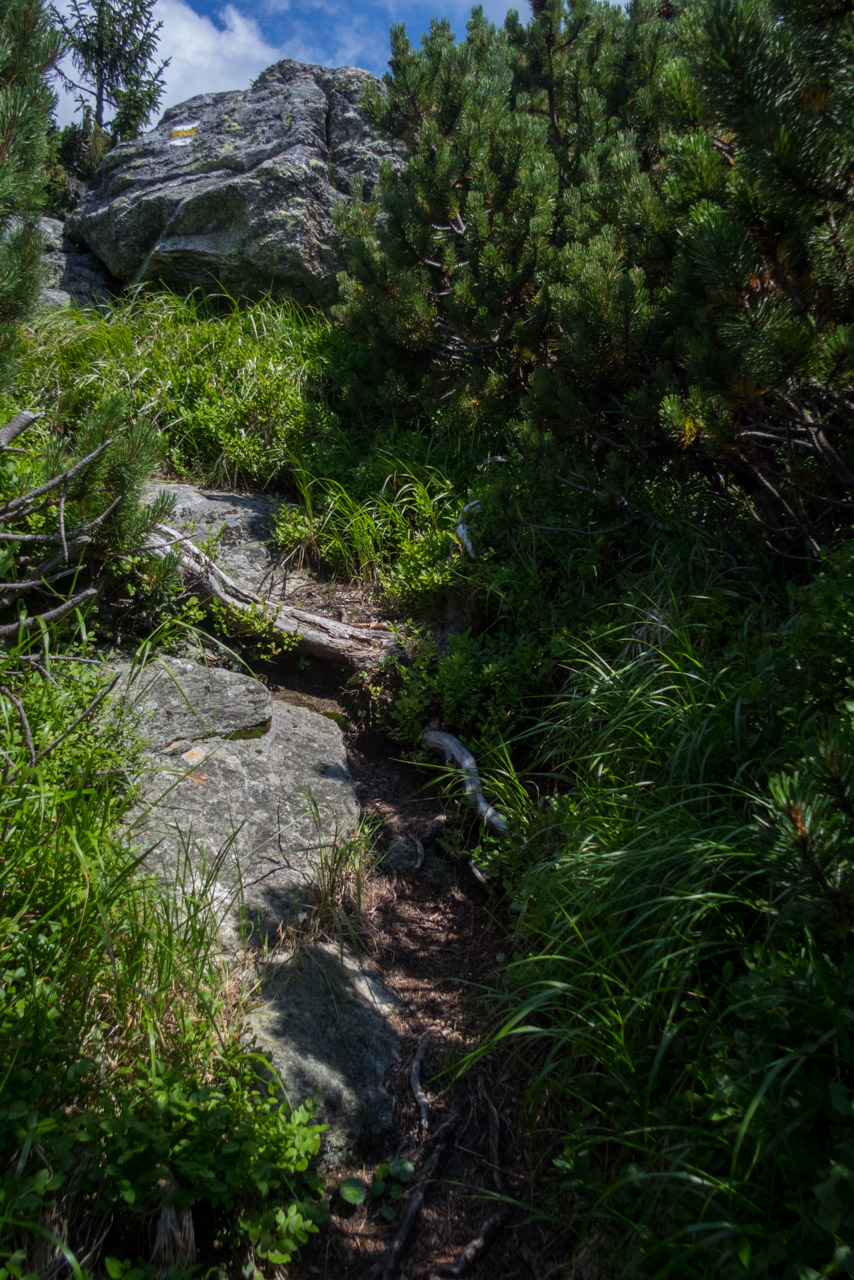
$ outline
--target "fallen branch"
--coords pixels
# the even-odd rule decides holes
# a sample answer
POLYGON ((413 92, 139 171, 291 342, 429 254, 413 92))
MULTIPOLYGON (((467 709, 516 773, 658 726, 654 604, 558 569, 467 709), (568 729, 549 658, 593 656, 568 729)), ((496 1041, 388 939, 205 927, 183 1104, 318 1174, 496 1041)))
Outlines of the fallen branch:
POLYGON ((432 1031, 427 1029, 421 1037, 412 1064, 410 1076, 411 1087, 420 1112, 420 1123, 423 1133, 427 1133, 429 1121, 429 1102, 421 1086, 421 1068, 432 1039, 432 1031))
POLYGON ((442 832, 448 821, 447 815, 443 814, 438 814, 430 823, 423 833, 421 839, 424 846, 431 845, 442 832))
POLYGON ((455 763, 461 771, 466 795, 484 826, 490 827, 496 832, 505 833, 508 829, 506 820, 486 801, 482 791, 479 775, 474 757, 455 736, 440 731, 426 730, 421 734, 421 741, 424 746, 444 755, 446 764, 455 763))
POLYGON ((490 880, 487 876, 477 864, 471 855, 466 855, 463 859, 464 864, 474 879, 478 883, 483 887, 488 889, 490 886, 490 880))
POLYGON ((65 601, 55 609, 39 614, 34 614, 10 624, 0 625, 0 638, 5 638, 15 635, 19 632, 26 632, 41 624, 47 624, 57 621, 76 608, 85 601, 97 594, 97 590, 93 588, 88 588, 65 601))
POLYGON ((0 431, 0 449, 4 450, 9 448, 13 440, 44 414, 40 412, 34 413, 24 410, 16 414, 0 431))
MULTIPOLYGON (((444 1277, 465 1277, 473 1271, 503 1225, 510 1211, 510 1202, 505 1198, 485 1222, 478 1235, 471 1240, 459 1254, 453 1263, 441 1264, 429 1273, 428 1280, 439 1280, 444 1277)), ((490 1157, 495 1185, 499 1196, 507 1197, 500 1166, 500 1124, 498 1114, 491 1101, 481 1088, 482 1096, 487 1109, 490 1143, 490 1157)))
POLYGON ((312 656, 361 668, 374 665, 397 649, 397 642, 391 630, 347 624, 263 598, 234 581, 187 537, 159 523, 146 544, 153 555, 164 559, 171 554, 177 555, 179 572, 238 617, 257 617, 259 609, 275 629, 296 638, 301 649, 312 656))
POLYGON ((405 1251, 411 1234, 422 1205, 427 1188, 434 1176, 437 1168, 452 1141, 458 1117, 452 1112, 435 1133, 433 1149, 423 1168, 421 1177, 417 1185, 413 1188, 397 1232, 386 1252, 381 1271, 382 1280, 392 1280, 399 1261, 405 1251))

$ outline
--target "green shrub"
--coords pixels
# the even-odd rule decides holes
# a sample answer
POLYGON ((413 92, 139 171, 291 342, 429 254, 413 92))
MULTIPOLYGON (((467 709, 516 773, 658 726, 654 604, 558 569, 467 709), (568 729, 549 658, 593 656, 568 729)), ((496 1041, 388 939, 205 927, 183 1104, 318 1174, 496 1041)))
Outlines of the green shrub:
POLYGON ((306 407, 305 389, 320 364, 324 321, 309 319, 294 307, 263 302, 244 308, 225 300, 204 301, 201 297, 138 293, 103 314, 73 309, 41 315, 27 330, 26 352, 16 390, 20 400, 49 410, 67 430, 73 430, 86 412, 119 393, 128 404, 133 421, 143 421, 160 431, 170 470, 211 484, 265 487, 275 482, 310 425, 314 432, 321 425, 306 407))
POLYGON ((322 1208, 308 1163, 319 1147, 322 1126, 312 1126, 310 1108, 289 1113, 267 1065, 240 1046, 240 1010, 217 950, 215 923, 201 893, 179 903, 139 869, 145 851, 133 850, 120 825, 132 799, 137 756, 120 716, 93 713, 92 702, 105 685, 105 669, 77 645, 56 646, 44 630, 36 638, 0 653, 0 735, 3 743, 0 818, 4 855, 0 870, 0 1216, 0 1275, 18 1275, 30 1268, 45 1224, 62 1224, 65 1248, 77 1253, 99 1219, 130 1249, 148 1254, 145 1223, 155 1211, 199 1205, 212 1225, 203 1248, 243 1252, 251 1244, 257 1258, 282 1262, 314 1229, 322 1208), (281 1223, 266 1221, 271 1195, 284 1207, 281 1223))
POLYGON ((831 648, 830 627, 848 603, 812 585, 802 592, 808 613, 793 625, 729 579, 693 596, 666 592, 660 565, 651 598, 598 609, 579 625, 584 638, 563 639, 564 687, 510 751, 517 759, 532 747, 534 759, 500 794, 514 833, 507 842, 484 841, 483 860, 503 880, 517 910, 517 956, 505 970, 504 1010, 493 1041, 514 1047, 529 1073, 539 1161, 548 1146, 559 1181, 551 1190, 553 1211, 568 1230, 563 1249, 594 1247, 625 1277, 716 1274, 735 1279, 848 1273, 853 1255, 854 1117, 849 1098, 854 974, 849 953, 854 916, 854 740, 847 708, 818 720, 786 647, 810 617, 831 648))

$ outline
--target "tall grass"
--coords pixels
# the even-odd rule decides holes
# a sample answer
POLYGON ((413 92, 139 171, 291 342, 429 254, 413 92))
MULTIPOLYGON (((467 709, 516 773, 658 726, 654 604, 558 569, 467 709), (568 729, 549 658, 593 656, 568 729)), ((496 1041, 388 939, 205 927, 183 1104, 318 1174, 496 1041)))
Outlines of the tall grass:
MULTIPOLYGON (((798 762, 804 746, 767 713, 766 700, 783 698, 768 675, 721 651, 719 601, 682 598, 661 609, 661 594, 643 610, 610 607, 589 620, 586 639, 566 642, 565 683, 542 716, 527 784, 540 790, 540 803, 516 800, 517 839, 489 856, 513 893, 518 917, 518 957, 509 966, 494 1042, 512 1046, 530 1074, 529 1109, 550 1132, 552 1165, 560 1180, 552 1202, 583 1272, 592 1248, 610 1275, 639 1276, 800 1277, 834 1273, 854 1254, 854 1110, 850 1102, 853 1010, 849 943, 854 914, 851 861, 853 745, 846 715, 824 726, 824 746, 770 781, 768 769, 798 762)), ((504 787, 505 801, 523 792, 504 787)), ((547 1150, 541 1128, 535 1149, 547 1150)), ((755 607, 746 632, 760 621, 755 607)))
POLYGON ((455 577, 453 561, 454 531, 461 502, 452 484, 436 466, 408 466, 387 455, 387 472, 376 495, 354 496, 349 487, 335 478, 315 476, 303 464, 294 468, 294 480, 300 500, 299 508, 284 507, 279 513, 275 536, 280 545, 339 574, 375 586, 382 586, 388 602, 404 607, 417 602, 422 608, 449 586, 455 577))
POLYGON ((322 375, 322 341, 327 328, 324 320, 310 318, 296 307, 263 301, 244 307, 225 299, 138 292, 103 314, 71 308, 40 315, 26 331, 25 354, 16 390, 18 400, 47 410, 68 430, 92 407, 120 393, 134 415, 157 427, 166 440, 169 465, 175 473, 216 485, 265 487, 275 480, 310 425, 315 431, 320 423, 307 406, 306 389, 310 380, 322 375))

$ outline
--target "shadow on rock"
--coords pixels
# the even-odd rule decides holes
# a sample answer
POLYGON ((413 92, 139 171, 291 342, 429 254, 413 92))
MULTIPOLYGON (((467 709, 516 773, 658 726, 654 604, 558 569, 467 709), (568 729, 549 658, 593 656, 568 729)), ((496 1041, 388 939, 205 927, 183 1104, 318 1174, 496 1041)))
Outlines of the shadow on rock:
POLYGON ((250 1014, 250 1026, 258 1045, 270 1058, 281 1077, 291 1103, 298 1106, 307 1096, 316 1098, 316 1119, 331 1126, 324 1147, 324 1164, 334 1165, 344 1151, 357 1142, 361 1148, 373 1146, 392 1126, 392 1101, 383 1079, 399 1056, 399 1033, 393 1021, 399 1004, 371 965, 329 943, 315 942, 303 946, 293 956, 266 964, 261 983, 261 1005, 250 1014))

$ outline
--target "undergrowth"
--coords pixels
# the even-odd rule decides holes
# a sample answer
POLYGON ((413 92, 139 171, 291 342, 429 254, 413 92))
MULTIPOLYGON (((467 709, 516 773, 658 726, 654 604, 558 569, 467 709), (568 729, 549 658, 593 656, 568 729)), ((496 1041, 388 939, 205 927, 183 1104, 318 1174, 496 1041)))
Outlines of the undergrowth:
POLYGON ((849 943, 854 919, 854 738, 848 694, 851 666, 850 597, 843 603, 830 585, 847 577, 851 551, 843 546, 820 577, 794 594, 791 610, 730 574, 693 591, 661 564, 618 603, 596 606, 563 641, 556 674, 560 687, 543 701, 537 723, 510 742, 490 781, 493 794, 510 818, 511 839, 483 843, 482 860, 503 882, 516 914, 516 953, 504 975, 491 1043, 526 1065, 531 1155, 563 1234, 561 1247, 583 1267, 594 1250, 606 1273, 626 1277, 721 1275, 732 1279, 850 1274, 854 1261, 854 1118, 851 1071, 854 982, 849 943), (828 635, 829 610, 838 620, 834 641, 828 635), (526 762, 517 774, 505 764, 513 758, 526 762))
POLYGON ((0 991, 0 1277, 47 1273, 70 1258, 100 1274, 105 1258, 147 1262, 162 1218, 194 1210, 196 1256, 208 1265, 250 1255, 260 1263, 285 1261, 316 1228, 318 1182, 306 1169, 319 1146, 321 1127, 311 1124, 310 1109, 288 1112, 263 1063, 241 1045, 243 996, 218 956, 215 924, 203 892, 166 895, 142 866, 146 850, 134 847, 132 829, 124 828, 139 760, 125 718, 91 705, 107 683, 107 671, 79 641, 59 643, 46 631, 0 653, 0 710, 2 738, 0 991), (271 1196, 283 1211, 269 1209, 271 1196))
MULTIPOLYGON (((74 431, 77 376, 88 376, 86 395, 123 394, 165 434, 176 474, 210 483, 265 484, 282 498, 275 532, 280 549, 336 575, 363 580, 408 626, 405 652, 372 677, 373 717, 408 752, 430 721, 460 735, 476 755, 490 800, 510 819, 507 839, 462 831, 513 907, 509 963, 495 979, 494 1012, 481 1052, 500 1046, 530 1081, 518 1132, 538 1191, 537 1212, 552 1215, 557 1263, 591 1257, 620 1277, 722 1275, 726 1280, 793 1279, 854 1272, 854 1122, 850 1033, 854 988, 849 955, 854 898, 850 872, 854 805, 852 551, 842 542, 817 573, 787 582, 722 495, 674 494, 666 477, 640 476, 632 492, 642 517, 614 509, 561 472, 554 457, 526 448, 524 423, 497 438, 443 411, 423 431, 374 417, 349 417, 336 389, 350 377, 346 347, 325 322, 264 305, 215 313, 198 302, 140 295, 107 317, 68 315, 32 325, 23 388, 60 404, 59 430, 74 431), (246 354, 291 390, 266 411, 235 373, 246 354), (473 557, 457 529, 465 521, 473 557)), ((204 1040, 176 1065, 158 1039, 158 1020, 133 989, 121 996, 150 1033, 159 1079, 233 1099, 235 1125, 257 1102, 223 1043, 204 1040)), ((328 926, 341 933, 337 893, 359 917, 362 865, 329 865, 328 926)), ((264 1186, 249 1170, 240 1189, 208 1188, 210 1202, 266 1204, 264 1186)), ((158 1097, 144 1047, 120 1100, 158 1097)), ((181 971, 171 1005, 197 1027, 183 1002, 197 981, 181 971)), ((135 1174, 134 1196, 154 1196, 151 1170, 135 1174)), ((120 1203, 123 1189, 107 1179, 101 1194, 120 1203)), ((90 1114, 85 1073, 76 1114, 90 1114)))
POLYGON ((320 425, 311 415, 320 408, 304 396, 308 378, 319 374, 325 321, 309 318, 297 308, 263 301, 245 308, 228 299, 139 292, 104 313, 67 308, 44 312, 30 324, 15 392, 16 400, 47 411, 60 431, 73 432, 80 418, 111 397, 121 396, 133 421, 141 419, 158 429, 165 444, 167 464, 174 474, 216 485, 263 488, 273 481, 291 456, 296 442, 320 425))

